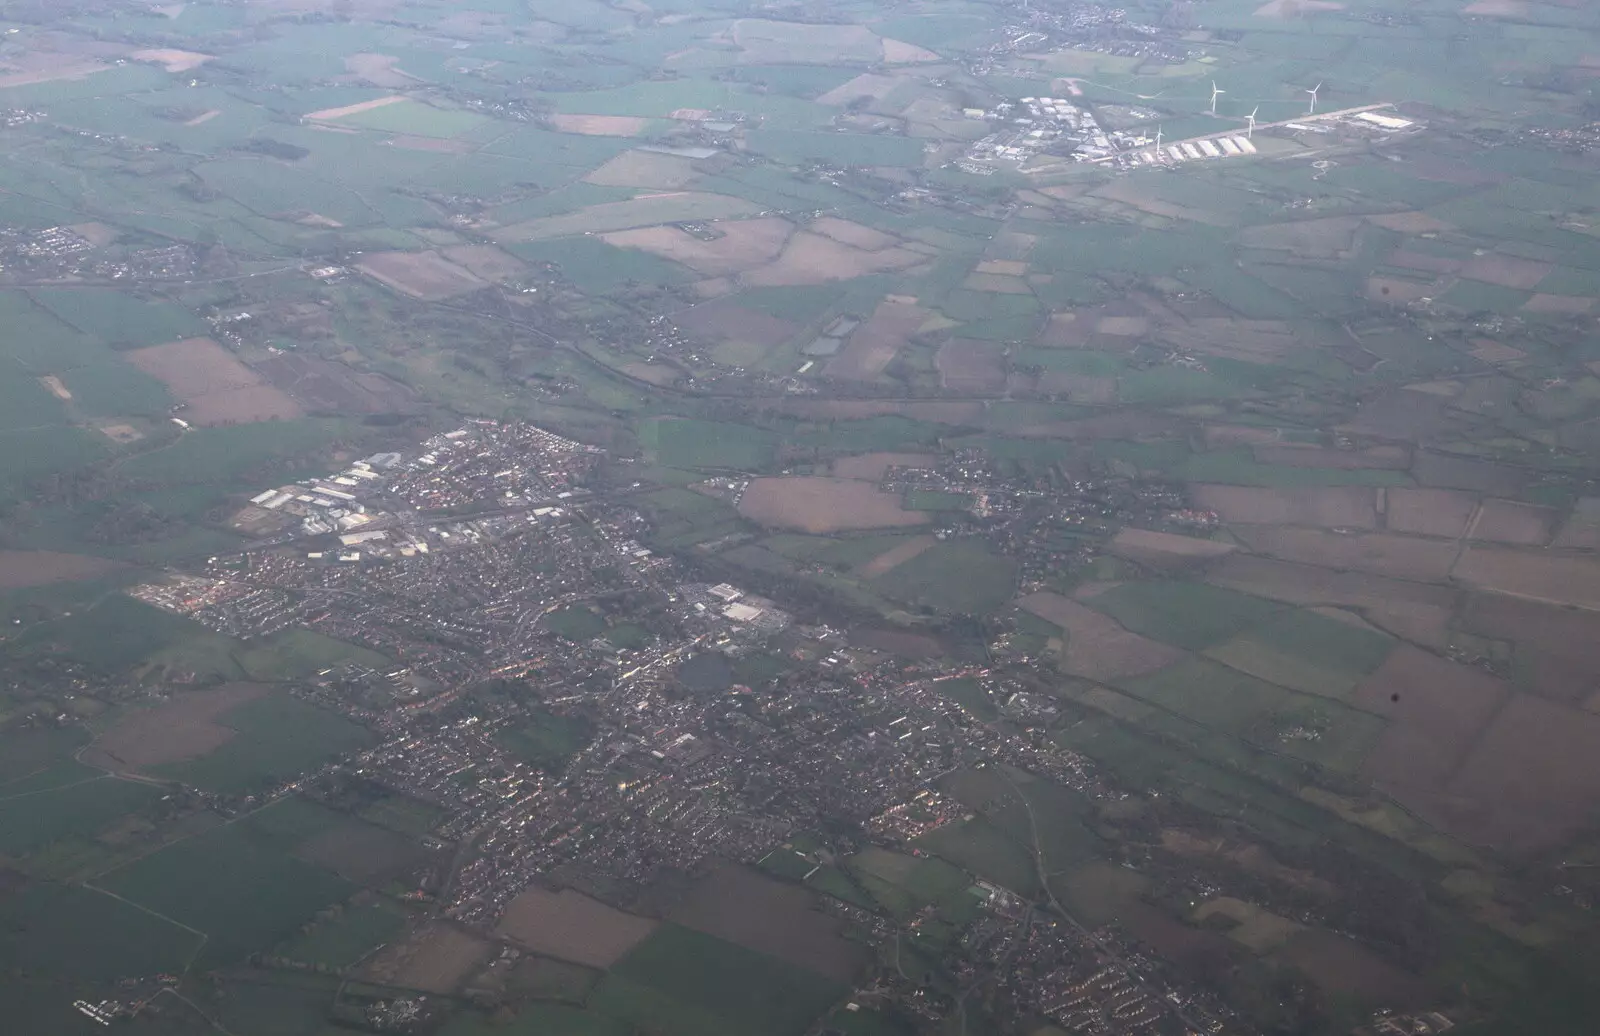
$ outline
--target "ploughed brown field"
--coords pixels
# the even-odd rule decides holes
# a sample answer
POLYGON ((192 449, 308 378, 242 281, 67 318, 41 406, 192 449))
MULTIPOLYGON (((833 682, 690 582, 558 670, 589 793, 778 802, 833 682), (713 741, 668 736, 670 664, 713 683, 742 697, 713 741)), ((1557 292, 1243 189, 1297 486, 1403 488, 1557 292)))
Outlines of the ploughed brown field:
POLYGON ((533 886, 512 900, 496 931, 500 935, 539 953, 599 968, 609 967, 650 934, 659 922, 623 912, 572 890, 553 891, 533 886))
POLYGON ((1106 680, 1147 674, 1177 663, 1185 657, 1184 651, 1131 632, 1109 617, 1056 593, 1045 591, 1026 596, 1017 602, 1023 609, 1065 630, 1068 635, 1062 654, 1062 669, 1070 674, 1096 680, 1106 680))
POLYGON ((427 301, 437 301, 475 292, 487 286, 486 281, 434 251, 417 252, 383 252, 367 254, 357 265, 358 269, 386 286, 410 296, 427 301))
POLYGON ((259 684, 233 683, 210 689, 183 693, 156 707, 128 712, 112 727, 96 739, 84 752, 84 761, 113 770, 135 770, 202 757, 215 751, 234 737, 236 732, 221 720, 227 713, 238 706, 269 693, 269 688, 259 684))
POLYGON ((899 495, 883 492, 871 483, 853 479, 805 476, 755 479, 747 488, 739 504, 740 513, 759 524, 817 534, 855 529, 906 527, 924 524, 929 520, 927 513, 904 510, 899 495))
POLYGON ((174 395, 188 405, 180 414, 189 424, 204 425, 240 424, 299 417, 304 413, 297 402, 210 338, 193 338, 132 350, 122 355, 133 365, 163 382, 174 395))
POLYGON ((833 378, 870 381, 881 375, 900 350, 930 316, 929 311, 906 303, 884 301, 877 306, 871 316, 852 333, 847 343, 825 366, 824 374, 833 378))
POLYGON ((363 970, 364 977, 375 982, 444 995, 453 994, 490 959, 496 948, 494 942, 447 922, 432 920, 405 939, 392 943, 379 952, 363 970))
POLYGON ((107 559, 84 555, 46 551, 0 550, 0 591, 45 585, 57 582, 91 579, 123 567, 120 563, 107 559))

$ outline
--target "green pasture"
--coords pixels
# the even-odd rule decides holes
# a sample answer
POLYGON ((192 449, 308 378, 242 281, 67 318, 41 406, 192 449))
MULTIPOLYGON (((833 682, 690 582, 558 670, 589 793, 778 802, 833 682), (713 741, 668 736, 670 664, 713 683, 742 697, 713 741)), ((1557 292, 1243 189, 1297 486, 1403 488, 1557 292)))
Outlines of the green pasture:
POLYGON ((0 854, 17 858, 44 849, 58 840, 93 837, 123 817, 138 813, 163 795, 159 787, 92 773, 55 788, 30 791, 8 786, 0 787, 0 854))
POLYGON ((923 609, 951 614, 987 615, 998 611, 1015 595, 1016 565, 1011 559, 995 555, 977 543, 958 539, 939 543, 873 580, 872 585, 880 593, 923 609))
POLYGON ((931 853, 992 883, 1029 898, 1041 893, 1032 850, 1003 832, 986 818, 979 818, 945 825, 916 839, 912 844, 923 851, 931 853))
POLYGON ((246 824, 230 824, 168 846, 102 877, 98 884, 135 904, 207 935, 199 962, 212 966, 236 962, 252 952, 267 950, 293 935, 305 920, 323 907, 346 898, 355 887, 323 869, 297 859, 282 849, 280 839, 263 833, 246 824))
POLYGON ((930 856, 918 857, 874 847, 869 847, 844 860, 844 867, 887 911, 898 916, 908 916, 928 905, 938 903, 964 892, 971 881, 963 870, 939 858, 930 856))
POLYGON ((252 641, 238 649, 234 657, 249 679, 265 681, 284 681, 308 678, 330 668, 351 664, 380 669, 388 665, 390 660, 377 652, 305 629, 291 629, 252 641))
POLYGON ((368 955, 375 948, 391 940, 405 928, 406 916, 381 902, 364 906, 349 907, 334 918, 315 923, 310 929, 274 951, 275 955, 306 963, 340 969, 349 967, 368 955))
POLYGON ((758 472, 770 463, 777 440, 772 433, 749 426, 682 418, 649 418, 640 425, 639 436, 648 460, 672 467, 697 468, 727 468, 758 472))
POLYGON ((492 1016, 472 1011, 464 1011, 453 1015, 439 1032, 441 1036, 631 1036, 639 1030, 628 1021, 589 1009, 562 1004, 537 1002, 520 1005, 512 1010, 500 1010, 492 1016))
POLYGON ((132 905, 90 888, 40 882, 0 898, 0 966, 10 975, 22 970, 52 982, 85 982, 110 983, 119 979, 182 972, 201 945, 202 936, 132 905))
POLYGON ((1282 606, 1264 599, 1207 584, 1176 581, 1123 582, 1087 600, 1086 604, 1109 615, 1131 631, 1190 650, 1200 650, 1259 626, 1283 611, 1282 606))
POLYGON ((29 294, 43 307, 72 326, 119 349, 133 348, 204 335, 209 331, 204 321, 170 303, 157 299, 144 299, 133 293, 103 288, 35 288, 29 294))
POLYGON ((750 150, 781 162, 793 165, 815 162, 844 166, 920 167, 924 158, 922 141, 915 138, 887 135, 869 135, 767 128, 749 132, 747 142, 750 150))
POLYGON ((1199 725, 1206 730, 1341 771, 1355 771, 1380 738, 1385 721, 1371 714, 1357 711, 1328 700, 1294 692, 1203 658, 1194 658, 1153 674, 1117 681, 1119 687, 1138 698, 1199 725))
POLYGON ((668 1036, 801 1036, 848 988, 807 970, 711 936, 670 923, 663 925, 612 968, 590 999, 589 1008, 668 1036))
POLYGON ((338 123, 379 131, 419 136, 443 138, 455 137, 484 125, 487 120, 483 115, 457 109, 442 108, 407 98, 399 102, 340 117, 338 123))
POLYGON ((1339 698, 1351 691, 1357 683, 1383 663, 1394 643, 1393 638, 1364 625, 1352 616, 1344 620, 1308 610, 1293 610, 1277 614, 1263 624, 1235 638, 1210 646, 1207 656, 1286 688, 1320 696, 1339 698))
POLYGON ((12 641, 11 650, 64 654, 98 670, 109 673, 125 669, 161 650, 186 640, 204 629, 191 620, 119 593, 109 593, 89 606, 53 621, 33 625, 12 641))
POLYGON ((532 715, 512 726, 502 729, 495 734, 495 741, 512 759, 552 771, 558 771, 576 754, 591 743, 595 733, 593 725, 580 717, 554 714, 540 708, 532 715))
POLYGON ((599 636, 606 631, 607 625, 604 617, 587 607, 579 605, 566 605, 545 614, 542 623, 544 627, 568 639, 581 642, 587 641, 599 636))
POLYGON ((370 746, 375 739, 371 733, 334 712, 315 706, 281 690, 232 708, 221 721, 236 731, 235 735, 209 755, 156 768, 160 775, 211 791, 229 794, 251 794, 274 782, 287 781, 347 753, 370 746))

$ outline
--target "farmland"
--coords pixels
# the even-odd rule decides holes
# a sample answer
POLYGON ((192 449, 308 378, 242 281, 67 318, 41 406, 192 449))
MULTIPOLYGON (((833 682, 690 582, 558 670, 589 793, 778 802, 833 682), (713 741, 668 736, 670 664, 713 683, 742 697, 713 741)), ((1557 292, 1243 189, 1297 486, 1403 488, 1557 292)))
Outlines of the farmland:
POLYGON ((277 944, 315 911, 350 894, 354 886, 322 869, 289 857, 275 838, 264 839, 248 825, 235 825, 204 834, 161 850, 99 879, 109 891, 207 937, 201 959, 214 964, 231 963, 259 947, 277 944))
MULTIPOLYGON (((369 733, 342 717, 281 693, 231 702, 215 719, 233 733, 221 733, 209 719, 196 732, 202 735, 179 748, 189 757, 162 762, 153 772, 202 787, 233 793, 248 792, 276 779, 283 779, 370 743, 369 733), (221 737, 208 752, 203 742, 221 737)), ((185 728, 191 721, 185 716, 185 728)))
POLYGON ((1600 995, 1584 966, 1600 859, 1600 254, 1594 225, 1600 14, 1576 0, 1134 3, 705 4, 194 0, 129 11, 11 4, 0 59, 0 971, 29 1033, 96 1027, 71 1000, 157 997, 137 1028, 321 1033, 341 969, 431 996, 418 1031, 665 1035, 997 1033, 1145 1028, 1131 1001, 1075 1015, 1068 995, 1117 963, 1058 915, 1101 926, 1138 968, 1153 1031, 1367 1032, 1375 1009, 1445 1012, 1460 1032, 1588 1034, 1600 995), (449 458, 454 444, 530 424, 594 448, 449 458), (188 585, 168 609, 123 592, 137 584, 188 585))
POLYGON ((861 481, 812 477, 808 478, 770 478, 754 480, 741 498, 740 512, 746 517, 768 527, 785 528, 816 534, 849 530, 918 525, 925 520, 922 515, 904 509, 897 498, 861 481))
POLYGON ((593 967, 608 968, 649 935, 656 926, 653 921, 623 913, 573 891, 554 892, 533 887, 517 897, 498 929, 499 933, 535 951, 593 967))
POLYGON ((194 338, 136 349, 125 354, 129 362, 162 382, 174 396, 186 404, 187 421, 200 425, 244 423, 299 417, 302 412, 296 403, 209 339, 194 338))
POLYGON ((801 1033, 848 988, 834 981, 787 965, 771 957, 671 923, 662 927, 614 967, 590 1000, 595 1010, 638 1024, 646 1022, 666 1033, 801 1033))

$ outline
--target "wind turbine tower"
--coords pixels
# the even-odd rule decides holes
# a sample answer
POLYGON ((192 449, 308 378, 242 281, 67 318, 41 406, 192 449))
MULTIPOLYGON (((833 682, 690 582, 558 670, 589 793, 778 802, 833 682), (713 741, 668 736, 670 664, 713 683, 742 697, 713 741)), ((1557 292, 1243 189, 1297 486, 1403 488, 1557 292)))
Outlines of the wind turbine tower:
POLYGON ((1318 93, 1323 83, 1319 82, 1316 86, 1306 91, 1310 96, 1310 103, 1308 109, 1307 115, 1314 115, 1318 98, 1318 93))
POLYGON ((1159 123, 1155 141, 1155 147, 1158 154, 1160 152, 1162 144, 1162 127, 1159 123))
POLYGON ((1211 115, 1216 115, 1217 111, 1217 98, 1226 92, 1218 88, 1216 83, 1212 80, 1211 88, 1210 111, 1211 115))
POLYGON ((1259 105, 1247 116, 1247 138, 1253 139, 1253 131, 1255 127, 1257 114, 1259 110, 1259 105))

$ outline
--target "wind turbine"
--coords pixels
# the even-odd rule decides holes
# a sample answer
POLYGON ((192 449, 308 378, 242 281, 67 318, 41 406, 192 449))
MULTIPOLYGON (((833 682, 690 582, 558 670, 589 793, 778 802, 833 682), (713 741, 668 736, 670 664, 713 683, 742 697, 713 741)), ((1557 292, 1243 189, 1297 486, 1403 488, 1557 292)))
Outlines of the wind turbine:
POLYGON ((1307 112, 1308 116, 1315 114, 1315 110, 1318 97, 1318 93, 1323 83, 1319 82, 1315 87, 1305 91, 1310 95, 1310 104, 1307 112))
POLYGON ((1218 88, 1216 83, 1212 80, 1211 87, 1210 113, 1216 116, 1217 101, 1217 97, 1227 92, 1218 88))
POLYGON ((1155 141, 1155 148, 1159 156, 1162 145, 1162 127, 1159 123, 1155 141))
POLYGON ((1260 107, 1258 105, 1247 117, 1247 138, 1253 138, 1253 133, 1256 123, 1256 117, 1260 107))

